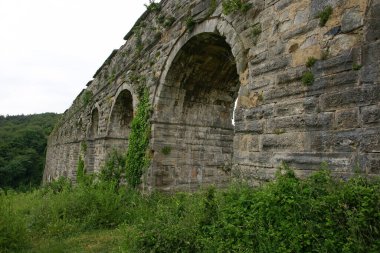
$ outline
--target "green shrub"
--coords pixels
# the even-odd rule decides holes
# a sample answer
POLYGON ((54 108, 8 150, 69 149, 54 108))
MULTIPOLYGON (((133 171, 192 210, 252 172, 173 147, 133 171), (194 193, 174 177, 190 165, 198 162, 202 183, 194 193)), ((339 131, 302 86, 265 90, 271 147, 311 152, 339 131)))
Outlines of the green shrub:
POLYGON ((8 196, 6 196, 4 192, 0 190, 0 252, 15 252, 20 250, 24 248, 28 245, 28 237, 27 228, 25 223, 21 216, 16 213, 8 196))
POLYGON ((251 35, 254 43, 254 45, 256 45, 259 37, 262 32, 261 24, 257 24, 253 26, 252 29, 251 35))
POLYGON ((84 106, 86 106, 92 101, 93 97, 93 93, 91 91, 87 90, 85 90, 81 97, 83 107, 84 106))
POLYGON ((252 6, 250 2, 249 4, 246 0, 223 0, 222 4, 223 12, 226 15, 228 15, 239 11, 240 12, 244 13, 248 11, 252 6))
POLYGON ((140 95, 139 103, 137 107, 137 111, 131 123, 131 131, 129 137, 129 142, 128 149, 126 157, 126 179, 130 187, 135 188, 141 183, 141 177, 143 174, 145 169, 149 166, 150 158, 148 152, 149 141, 150 135, 150 122, 149 122, 151 111, 149 101, 149 95, 147 89, 143 89, 140 95))
POLYGON ((190 33, 191 32, 192 32, 196 24, 196 23, 192 16, 189 16, 185 21, 186 27, 190 33))
POLYGON ((45 193, 40 205, 36 206, 31 211, 32 222, 31 223, 31 229, 41 235, 45 235, 51 237, 64 237, 82 231, 95 229, 114 228, 120 224, 123 220, 127 211, 124 203, 125 195, 125 191, 115 191, 115 186, 116 182, 109 182, 105 183, 99 182, 91 185, 85 184, 78 185, 74 188, 64 190, 58 193, 45 193))
POLYGON ((318 60, 314 57, 308 57, 308 59, 305 65, 307 66, 305 67, 311 68, 313 65, 314 67, 314 65, 317 61, 318 60))
POLYGON ((166 17, 163 22, 163 26, 166 28, 168 28, 172 26, 172 25, 175 21, 176 20, 175 17, 171 16, 167 17, 166 17))
POLYGON ((354 63, 352 67, 353 70, 357 71, 361 69, 362 67, 362 65, 357 63, 354 63))
POLYGON ((104 165, 103 165, 99 174, 99 180, 106 182, 115 182, 117 186, 118 185, 120 184, 122 178, 122 174, 125 168, 126 164, 126 160, 125 156, 121 153, 114 149, 111 152, 107 157, 104 165))
POLYGON ((172 148, 170 146, 166 146, 162 148, 161 151, 164 155, 169 155, 171 152, 172 148))
POLYGON ((79 183, 83 182, 85 175, 85 164, 83 159, 82 156, 79 156, 78 162, 77 165, 77 170, 76 179, 78 183, 79 183))
POLYGON ((319 13, 318 16, 320 19, 319 25, 322 27, 326 24, 330 17, 333 12, 333 8, 330 6, 328 6, 324 8, 324 10, 319 13))
POLYGON ((160 12, 161 8, 161 7, 160 3, 157 3, 153 0, 149 0, 149 4, 144 4, 144 5, 149 12, 160 12))
POLYGON ((201 252, 201 244, 197 241, 201 214, 201 195, 193 195, 186 193, 180 193, 173 196, 158 195, 156 194, 145 201, 141 202, 138 208, 139 212, 138 214, 139 222, 124 227, 126 236, 123 248, 129 252, 160 252, 164 253, 169 252, 201 252))
POLYGON ((312 85, 314 82, 314 75, 311 71, 308 71, 304 72, 304 73, 302 77, 302 81, 303 85, 308 86, 312 85))

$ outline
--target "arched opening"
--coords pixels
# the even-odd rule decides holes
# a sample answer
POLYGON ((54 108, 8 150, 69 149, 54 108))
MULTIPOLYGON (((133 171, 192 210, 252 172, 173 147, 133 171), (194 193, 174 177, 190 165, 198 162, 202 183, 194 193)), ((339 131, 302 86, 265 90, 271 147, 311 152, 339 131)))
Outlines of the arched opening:
POLYGON ((88 130, 86 150, 85 151, 86 154, 85 159, 85 168, 86 172, 94 172, 95 168, 96 153, 96 144, 98 135, 99 121, 99 112, 97 108, 96 108, 92 110, 91 118, 91 122, 88 130))
POLYGON ((131 92, 126 89, 119 94, 116 100, 111 114, 109 126, 109 137, 113 138, 117 138, 124 139, 128 137, 130 130, 130 124, 132 120, 133 116, 133 100, 131 92))
POLYGON ((98 133, 99 117, 99 113, 97 108, 95 108, 92 112, 91 119, 91 123, 88 134, 88 138, 89 140, 93 140, 97 137, 98 133))
POLYGON ((193 189, 204 183, 212 183, 220 185, 228 181, 232 164, 234 127, 232 121, 235 101, 240 84, 235 59, 225 38, 215 33, 202 33, 191 38, 179 51, 170 66, 157 102, 157 122, 154 122, 153 135, 155 154, 153 176, 155 180, 154 184, 159 187, 171 187, 193 189), (170 154, 164 154, 161 150, 171 150, 170 154))

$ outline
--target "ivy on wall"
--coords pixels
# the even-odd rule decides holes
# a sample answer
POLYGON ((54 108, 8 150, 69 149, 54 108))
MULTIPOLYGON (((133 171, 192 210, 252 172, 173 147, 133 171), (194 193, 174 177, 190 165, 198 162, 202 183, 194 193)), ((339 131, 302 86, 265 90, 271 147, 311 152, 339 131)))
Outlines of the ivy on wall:
POLYGON ((149 95, 147 89, 144 89, 140 94, 139 102, 136 113, 131 123, 131 131, 129 137, 129 144, 127 153, 126 158, 126 179, 130 187, 135 188, 141 183, 141 177, 145 169, 149 166, 150 158, 147 151, 148 150, 150 135, 150 112, 149 95))

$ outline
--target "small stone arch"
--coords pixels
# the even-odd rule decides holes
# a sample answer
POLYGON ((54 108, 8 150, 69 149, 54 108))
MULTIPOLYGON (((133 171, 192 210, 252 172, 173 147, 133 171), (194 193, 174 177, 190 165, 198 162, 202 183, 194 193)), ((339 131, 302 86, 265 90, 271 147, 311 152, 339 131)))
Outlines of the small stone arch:
POLYGON ((122 133, 118 134, 116 128, 126 127, 127 129, 133 117, 135 109, 137 106, 138 100, 137 96, 134 92, 130 84, 124 83, 126 84, 121 85, 115 94, 107 122, 107 136, 112 138, 113 137, 120 137, 125 136, 129 133, 122 133))
POLYGON ((87 139, 89 140, 93 140, 97 138, 99 134, 99 111, 100 111, 98 106, 96 106, 92 109, 91 113, 90 120, 87 130, 87 139))
POLYGON ((85 168, 86 172, 94 172, 96 167, 97 167, 96 162, 96 157, 98 157, 97 146, 99 146, 99 115, 99 108, 100 110, 99 106, 95 105, 91 112, 91 119, 89 125, 87 129, 87 140, 85 154, 85 168))
POLYGON ((161 188, 194 190, 204 183, 222 185, 229 181, 233 155, 234 128, 232 121, 234 108, 241 82, 248 74, 244 47, 236 32, 225 20, 213 19, 203 22, 196 27, 192 33, 182 35, 172 49, 161 76, 159 85, 154 98, 154 111, 152 129, 153 162, 149 174, 150 184, 161 188), (169 154, 163 150, 170 150, 169 154))

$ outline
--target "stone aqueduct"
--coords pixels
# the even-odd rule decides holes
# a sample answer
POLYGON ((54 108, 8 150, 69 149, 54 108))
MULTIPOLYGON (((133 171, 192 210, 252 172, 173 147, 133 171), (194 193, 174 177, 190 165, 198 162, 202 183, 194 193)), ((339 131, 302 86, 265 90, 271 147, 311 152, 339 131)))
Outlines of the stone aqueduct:
POLYGON ((112 149, 127 150, 131 122, 138 102, 137 89, 142 82, 148 88, 152 107, 150 148, 152 157, 150 166, 144 176, 144 187, 166 190, 193 190, 203 184, 223 185, 236 176, 255 184, 272 178, 281 160, 297 168, 296 173, 305 176, 320 166, 321 162, 327 162, 333 173, 346 177, 358 170, 367 174, 378 174, 380 169, 380 0, 248 0, 252 7, 246 12, 240 11, 227 15, 223 14, 221 0, 162 0, 160 9, 147 10, 125 37, 125 44, 111 54, 64 115, 49 139, 44 177, 45 182, 61 176, 75 178, 79 156, 83 156, 87 171, 98 171, 112 149), (305 65, 311 56, 318 60, 310 69, 315 82, 309 86, 302 85, 302 78, 308 69, 305 65), (317 15, 331 5, 333 12, 324 27, 317 15), (171 150, 165 154, 161 151, 166 147, 171 150), (86 98, 91 93, 91 99, 86 98))

